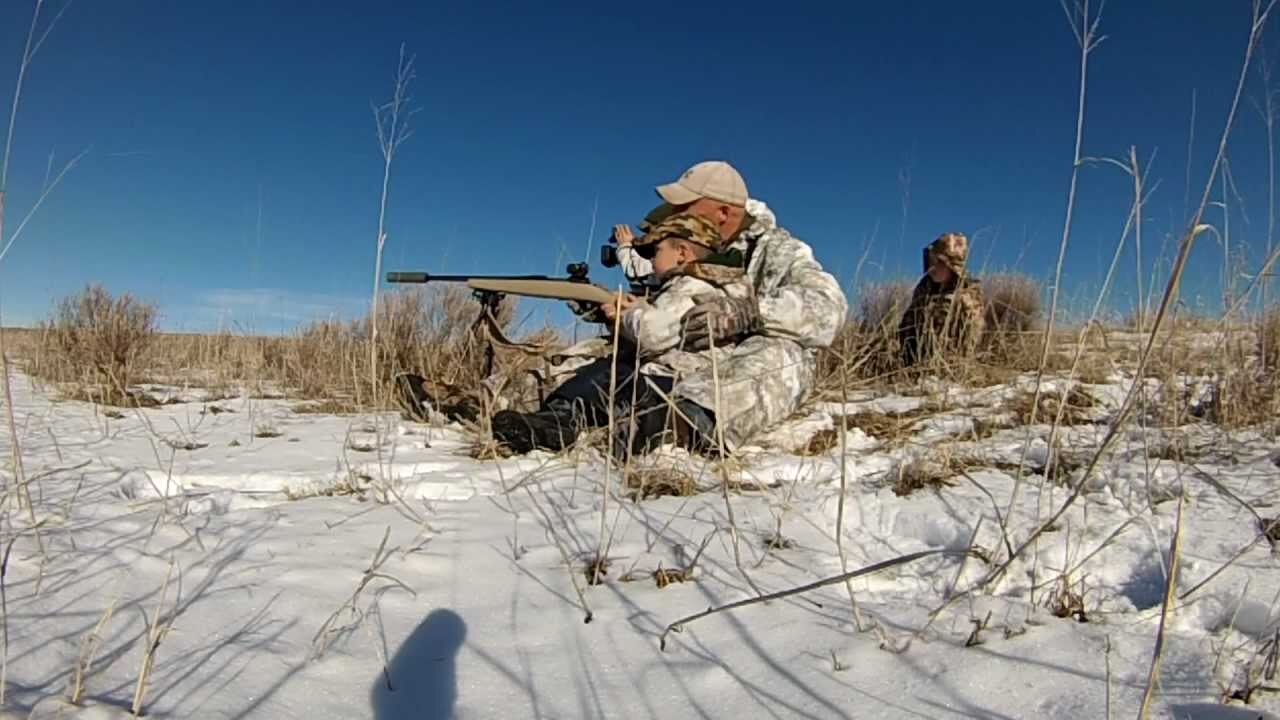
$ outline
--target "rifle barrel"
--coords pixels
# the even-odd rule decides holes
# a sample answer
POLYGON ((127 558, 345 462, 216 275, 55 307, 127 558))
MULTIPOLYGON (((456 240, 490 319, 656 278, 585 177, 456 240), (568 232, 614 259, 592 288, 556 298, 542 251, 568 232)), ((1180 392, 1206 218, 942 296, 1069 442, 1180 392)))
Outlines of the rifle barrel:
POLYGON ((561 278, 553 278, 543 275, 448 275, 432 274, 424 272, 388 272, 386 278, 387 283, 418 283, 441 282, 466 282, 473 279, 488 280, 549 280, 561 278))

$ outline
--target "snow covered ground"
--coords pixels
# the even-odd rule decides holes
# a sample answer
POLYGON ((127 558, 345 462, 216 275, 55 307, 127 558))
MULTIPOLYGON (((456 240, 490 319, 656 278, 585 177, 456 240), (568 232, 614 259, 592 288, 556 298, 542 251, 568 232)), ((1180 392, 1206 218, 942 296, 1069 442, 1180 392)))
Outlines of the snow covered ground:
MULTIPOLYGON (((1217 704, 1224 689, 1239 690, 1247 667, 1260 671, 1277 632, 1280 573, 1254 516, 1225 490, 1267 518, 1280 514, 1280 445, 1257 434, 1197 426, 1172 431, 1128 428, 1070 511, 985 592, 965 593, 993 567, 955 552, 691 622, 659 648, 667 624, 710 607, 839 575, 838 519, 849 570, 919 551, 979 549, 983 557, 1006 558, 1001 517, 1015 547, 1068 496, 1067 487, 1028 473, 1011 508, 1018 465, 1069 482, 1079 477, 1123 388, 1091 385, 1093 423, 1062 428, 1060 466, 1046 470, 1048 426, 1012 423, 1006 403, 1023 389, 1002 387, 925 397, 856 397, 847 407, 827 406, 776 434, 772 441, 810 452, 750 451, 728 468, 669 452, 652 459, 646 478, 681 473, 704 492, 631 501, 597 452, 477 461, 461 428, 412 424, 392 416, 299 414, 296 402, 245 398, 187 402, 107 417, 105 409, 64 401, 15 374, 15 410, 40 540, 27 532, 14 543, 5 575, 8 717, 127 717, 146 648, 156 646, 144 703, 147 716, 173 718, 1097 718, 1137 716, 1152 662, 1180 497, 1185 497, 1176 584, 1177 600, 1168 619, 1152 717, 1211 719, 1280 717, 1280 695, 1259 690, 1249 706, 1217 704), (80 708, 65 704, 80 657, 89 656, 80 708), (599 584, 588 584, 589 564, 602 551, 608 562, 599 584), (913 477, 946 481, 901 496, 913 477), (838 438, 839 415, 861 426, 838 438), (861 631, 850 610, 850 588, 859 602, 861 631), (688 568, 688 578, 654 572, 688 568)), ((9 525, 27 529, 32 516, 10 505, 9 525)))

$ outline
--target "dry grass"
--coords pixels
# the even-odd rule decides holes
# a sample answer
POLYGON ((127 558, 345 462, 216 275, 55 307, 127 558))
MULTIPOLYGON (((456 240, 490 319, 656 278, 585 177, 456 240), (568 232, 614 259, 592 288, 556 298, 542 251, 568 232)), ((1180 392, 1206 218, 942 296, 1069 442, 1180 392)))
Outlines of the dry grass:
POLYGON ((866 284, 861 288, 852 313, 830 347, 821 353, 819 361, 818 393, 835 397, 842 383, 849 382, 861 384, 883 385, 895 380, 901 368, 897 336, 897 327, 903 312, 909 303, 913 287, 907 279, 866 284))
POLYGON ((798 450, 797 454, 803 456, 814 456, 825 455, 838 446, 840 441, 840 432, 838 428, 839 419, 836 418, 837 427, 820 430, 811 437, 804 447, 798 450))
POLYGON ((886 330, 895 333, 903 313, 910 302, 914 286, 911 281, 901 279, 867 284, 861 288, 856 303, 856 322, 862 332, 870 334, 880 333, 886 330))
POLYGON ((1025 274, 1011 273, 1000 273, 982 277, 986 327, 989 333, 1024 333, 1034 330, 1042 319, 1043 312, 1042 305, 1043 286, 1041 282, 1025 274))
MULTIPOLYGON (((903 441, 912 434, 912 428, 919 419, 939 412, 941 408, 931 403, 926 403, 915 409, 898 413, 886 413, 878 411, 868 411, 856 413, 845 416, 844 421, 849 429, 857 428, 877 439, 884 441, 903 441)), ((838 426, 842 420, 836 417, 835 421, 838 426)))
POLYGON ((1083 578, 1074 584, 1065 576, 1061 576, 1055 583, 1052 590, 1045 596, 1042 605, 1054 616, 1060 618, 1071 618, 1083 623, 1089 622, 1084 600, 1085 588, 1083 578))
POLYGON ((980 353, 988 363, 1021 369, 1032 369, 1038 361, 1043 336, 1035 331, 1041 321, 1043 313, 1042 304, 1043 284, 1030 276, 1014 273, 1002 273, 982 277, 985 328, 980 344, 980 353))
POLYGON ((625 484, 629 491, 629 495, 635 500, 643 500, 656 497, 667 496, 685 497, 698 493, 698 488, 694 477, 681 467, 670 466, 647 468, 632 468, 627 471, 625 478, 625 484))
POLYGON ((1238 429, 1259 426, 1274 433, 1280 413, 1280 378, 1273 372, 1250 367, 1227 370, 1211 382, 1209 399, 1202 406, 1193 409, 1201 418, 1227 429, 1238 429))
POLYGON ((1005 408, 1020 424, 1052 424, 1057 417, 1060 406, 1063 410, 1060 424, 1065 426, 1088 424, 1095 421, 1092 411, 1098 406, 1098 400, 1086 391, 1072 385, 1063 399, 1060 392, 1046 391, 1041 394, 1038 407, 1034 406, 1035 394, 1030 392, 1025 392, 1008 401, 1005 408))
POLYGON ((957 484, 950 479, 953 475, 945 465, 941 466, 923 459, 917 458, 900 464, 894 473, 891 488, 896 496, 903 497, 910 495, 916 491, 928 488, 938 490, 944 487, 951 487, 957 484))
MULTIPOLYGON (((60 384, 68 397, 115 405, 148 406, 157 402, 136 389, 139 382, 210 388, 227 397, 245 393, 252 397, 320 401, 297 406, 299 412, 349 413, 371 408, 394 407, 394 376, 401 372, 413 372, 431 379, 430 392, 441 402, 484 404, 480 394, 486 368, 487 331, 475 329, 481 307, 463 287, 447 286, 387 293, 379 304, 379 366, 376 387, 369 371, 369 319, 316 321, 285 337, 244 336, 225 332, 206 334, 159 333, 155 328, 156 308, 127 294, 115 297, 100 287, 93 286, 61 301, 53 315, 34 330, 7 330, 7 337, 26 370, 40 380, 60 384)), ((536 404, 541 389, 529 373, 544 361, 527 353, 497 349, 492 373, 509 406, 536 404)), ((514 328, 515 302, 505 302, 495 315, 496 326, 510 338, 514 328)), ((516 340, 548 347, 561 342, 555 331, 546 328, 516 340)))
POLYGON ((104 404, 125 405, 137 400, 127 391, 156 335, 157 308, 128 294, 114 297, 99 285, 90 285, 82 291, 59 302, 52 317, 38 327, 36 341, 37 361, 28 367, 32 374, 43 379, 60 383, 76 383, 86 395, 104 404))
POLYGON ((1262 365, 1265 370, 1272 373, 1280 372, 1280 304, 1275 304, 1268 308, 1262 315, 1257 324, 1257 333, 1258 354, 1262 365))

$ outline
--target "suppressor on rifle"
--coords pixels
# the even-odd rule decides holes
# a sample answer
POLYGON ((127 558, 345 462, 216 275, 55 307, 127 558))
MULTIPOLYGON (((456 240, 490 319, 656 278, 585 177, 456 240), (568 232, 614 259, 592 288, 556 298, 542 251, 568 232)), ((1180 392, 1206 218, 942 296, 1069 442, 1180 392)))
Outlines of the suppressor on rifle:
POLYGON ((429 274, 424 272, 388 272, 386 279, 388 283, 424 283, 428 282, 429 274))

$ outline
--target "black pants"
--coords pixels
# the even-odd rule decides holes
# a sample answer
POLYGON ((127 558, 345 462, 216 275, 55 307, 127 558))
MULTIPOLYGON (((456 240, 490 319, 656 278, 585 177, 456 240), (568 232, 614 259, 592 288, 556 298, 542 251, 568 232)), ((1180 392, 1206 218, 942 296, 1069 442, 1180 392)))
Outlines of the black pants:
POLYGON ((696 404, 671 398, 674 382, 670 377, 639 376, 634 356, 619 356, 615 365, 612 358, 601 358, 582 368, 554 391, 544 402, 543 411, 564 416, 570 412, 577 422, 586 427, 603 427, 609 424, 610 405, 613 409, 613 431, 616 435, 615 449, 619 454, 644 452, 669 440, 690 449, 706 449, 714 444, 714 414, 696 404), (610 403, 610 384, 614 390, 610 403))

